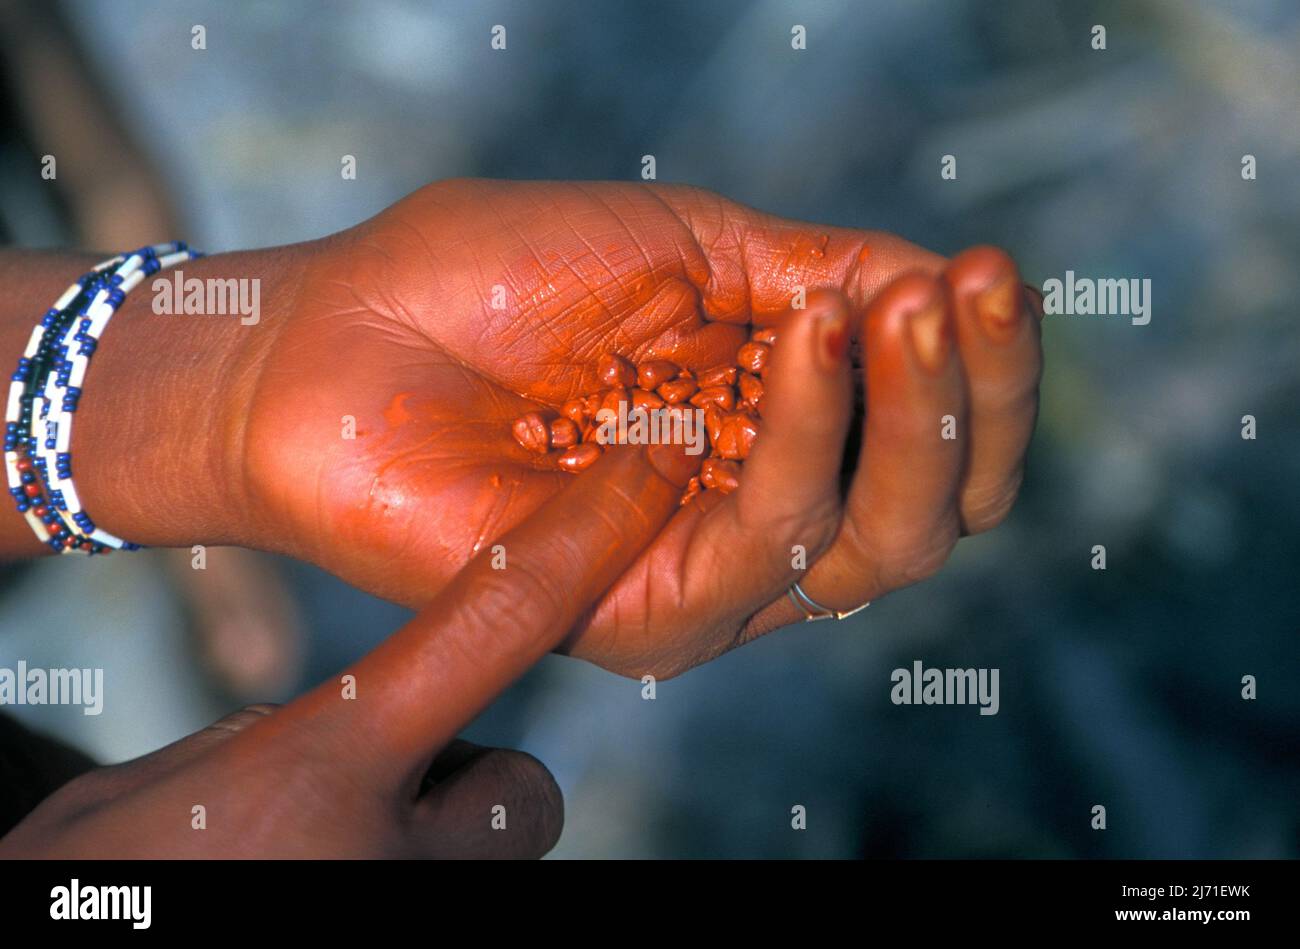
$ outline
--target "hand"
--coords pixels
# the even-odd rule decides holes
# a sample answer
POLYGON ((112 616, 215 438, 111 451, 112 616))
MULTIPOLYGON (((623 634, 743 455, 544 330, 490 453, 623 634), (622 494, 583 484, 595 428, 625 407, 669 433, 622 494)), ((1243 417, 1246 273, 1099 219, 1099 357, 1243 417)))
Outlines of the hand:
POLYGON ((495 569, 489 556, 477 557, 410 623, 347 672, 355 679, 355 699, 347 699, 340 681, 328 682, 283 708, 252 707, 145 758, 84 774, 56 792, 0 841, 0 857, 429 857, 540 856, 555 844, 562 822, 561 794, 544 766, 524 754, 472 747, 451 737, 505 687, 558 643, 583 610, 620 574, 663 526, 698 463, 670 448, 614 450, 501 540, 509 552, 505 569, 495 569))
MULTIPOLYGON (((193 367, 182 360, 192 409, 150 389, 148 411, 184 422, 218 434, 214 442, 178 452, 138 438, 129 444, 144 465, 119 472, 90 458, 96 476, 127 494, 138 471, 166 470, 179 453, 189 473, 160 476, 128 522, 105 521, 105 527, 146 543, 193 542, 178 518, 198 519, 207 537, 267 548, 313 561, 369 592, 415 607, 427 602, 466 560, 530 513, 571 478, 519 448, 509 422, 530 408, 596 390, 595 361, 606 350, 704 368, 731 360, 751 321, 785 323, 767 381, 762 434, 736 494, 689 505, 581 624, 565 649, 627 675, 671 675, 800 616, 783 594, 796 578, 819 603, 845 610, 927 576, 942 564, 960 534, 986 530, 1004 517, 1015 497, 1035 416, 1041 363, 1038 325, 1011 259, 991 248, 970 249, 950 262, 887 234, 823 227, 773 218, 698 189, 656 185, 451 181, 424 188, 371 220, 330 240, 256 256, 224 255, 186 268, 229 276, 266 267, 267 316, 253 328, 209 318, 202 332, 239 340, 233 350, 203 339, 209 350, 226 353, 219 377, 195 384, 193 367), (843 492, 839 476, 853 401, 849 363, 838 350, 845 325, 862 352, 867 412, 852 478, 843 492), (225 491, 184 512, 183 492, 210 492, 214 481, 225 491), (913 328, 940 365, 928 372, 917 358, 913 328), (799 286, 810 289, 807 309, 785 313, 799 286), (805 550, 809 570, 797 569, 796 544, 805 550), (355 439, 345 438, 346 419, 355 419, 355 439), (914 313, 932 295, 939 307, 914 313), (499 286, 505 308, 491 305, 499 286)), ((172 384, 170 341, 154 331, 139 346, 154 346, 164 393, 172 384)), ((132 359, 136 347, 106 345, 95 360, 132 359)), ((120 457, 124 441, 105 434, 104 457, 120 457)), ((82 411, 109 413, 90 389, 82 411)))

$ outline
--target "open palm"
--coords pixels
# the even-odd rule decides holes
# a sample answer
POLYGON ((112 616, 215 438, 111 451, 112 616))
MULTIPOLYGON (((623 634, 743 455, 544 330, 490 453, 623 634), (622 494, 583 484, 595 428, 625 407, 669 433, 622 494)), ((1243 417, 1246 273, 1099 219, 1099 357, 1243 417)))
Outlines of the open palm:
MULTIPOLYGON (((1002 518, 1014 497, 1035 410, 1039 363, 1038 332, 1010 260, 985 247, 948 262, 891 235, 817 226, 773 218, 694 188, 610 183, 456 181, 430 185, 365 223, 326 242, 310 266, 292 310, 265 349, 246 432, 248 475, 256 503, 279 529, 264 545, 310 560, 365 590, 414 607, 426 603, 463 564, 550 498, 572 476, 515 443, 509 423, 528 409, 600 390, 596 360, 611 350, 633 359, 664 358, 697 370, 729 363, 754 322, 781 322, 781 341, 768 374, 763 433, 734 496, 705 495, 685 506, 569 639, 568 650, 628 675, 676 673, 797 616, 780 595, 797 578, 821 603, 844 609, 924 576, 940 565, 960 533, 984 529, 1002 518), (817 355, 842 324, 862 346, 868 405, 859 470, 846 489, 839 479, 853 403, 850 363, 817 355), (1003 339, 976 329, 979 290, 1013 281, 1015 314, 1003 339), (935 327, 911 328, 956 356, 929 371, 916 359, 908 327, 935 293, 944 301, 935 327), (958 439, 940 439, 939 417, 949 413, 962 420, 958 439), (788 310, 800 286, 811 293, 805 310, 788 310), (806 549, 808 570, 800 570, 792 550, 806 549)), ((556 534, 557 577, 574 553, 556 534)))

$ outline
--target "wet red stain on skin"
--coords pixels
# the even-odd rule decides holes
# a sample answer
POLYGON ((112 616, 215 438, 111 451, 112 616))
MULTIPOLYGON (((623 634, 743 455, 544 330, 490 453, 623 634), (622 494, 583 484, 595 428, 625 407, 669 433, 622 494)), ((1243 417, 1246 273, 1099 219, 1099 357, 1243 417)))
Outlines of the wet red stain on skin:
POLYGON ((390 428, 395 428, 414 420, 415 416, 407 409, 406 402, 414 393, 405 392, 395 395, 383 412, 384 420, 390 428))
POLYGON ((819 260, 825 257, 825 251, 829 241, 829 234, 818 235, 798 235, 786 259, 784 268, 786 273, 796 273, 807 259, 819 260))

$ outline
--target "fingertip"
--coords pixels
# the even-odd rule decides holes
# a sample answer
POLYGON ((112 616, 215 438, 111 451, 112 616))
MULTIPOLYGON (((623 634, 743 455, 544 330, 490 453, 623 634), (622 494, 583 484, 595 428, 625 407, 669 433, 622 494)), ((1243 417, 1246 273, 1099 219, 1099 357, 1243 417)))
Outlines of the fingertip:
POLYGON ((944 280, 958 292, 978 292, 1005 275, 1017 273, 1016 264, 1007 252, 998 247, 990 245, 976 245, 962 251, 955 256, 943 273, 944 280))
POLYGON ((781 444, 784 454, 795 449, 798 445, 846 426, 852 410, 848 353, 850 330, 850 305, 844 294, 835 289, 818 289, 809 293, 803 308, 789 310, 780 322, 779 337, 765 381, 766 388, 763 405, 764 442, 781 444))
POLYGON ((839 290, 820 289, 808 298, 808 313, 814 324, 813 331, 817 337, 814 347, 815 363, 822 372, 833 375, 840 371, 845 364, 850 332, 850 316, 847 298, 839 290))
MULTIPOLYGON (((949 356, 954 347, 951 308, 943 283, 936 277, 920 273, 908 273, 882 292, 872 304, 867 313, 865 353, 868 377, 882 373, 897 378, 909 378, 914 370, 933 377, 947 377, 951 362, 949 356)), ((882 381, 877 383, 887 388, 895 384, 882 381)))
POLYGON ((821 318, 830 318, 847 317, 849 306, 847 298, 840 290, 833 288, 818 288, 809 292, 806 299, 806 309, 808 313, 821 318))
POLYGON ((685 488, 690 480, 699 472, 703 458, 701 442, 700 450, 693 451, 694 445, 689 443, 668 443, 649 446, 646 453, 649 463, 661 476, 678 488, 685 488))
POLYGON ((919 272, 909 272, 883 290, 872 303, 868 310, 867 321, 878 332, 882 330, 901 332, 905 328, 908 315, 929 306, 941 292, 941 285, 937 277, 919 272))
POLYGON ((968 329, 967 338, 977 336, 997 344, 1007 344, 1017 339, 1029 313, 1036 316, 1040 309, 1024 284, 1015 261, 1002 249, 982 244, 963 251, 955 257, 943 276, 956 307, 959 327, 968 329))

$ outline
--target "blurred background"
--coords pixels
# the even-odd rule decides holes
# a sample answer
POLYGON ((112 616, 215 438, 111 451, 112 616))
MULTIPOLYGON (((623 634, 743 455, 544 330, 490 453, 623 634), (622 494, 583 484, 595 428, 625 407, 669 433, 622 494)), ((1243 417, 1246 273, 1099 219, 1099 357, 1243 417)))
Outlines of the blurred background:
MULTIPOLYGON (((1300 336, 1296 309, 1300 288, 1300 6, 1288 0, 1083 2, 939 0, 600 3, 378 0, 258 3, 0 0, 0 238, 11 244, 116 249, 180 237, 209 252, 309 239, 353 225, 430 180, 451 176, 638 179, 643 154, 655 154, 659 180, 696 183, 771 212, 838 225, 887 229, 946 254, 985 241, 1008 248, 1033 283, 1065 275, 1151 278, 1152 319, 1048 316, 1042 412, 1021 503, 997 531, 964 541, 937 578, 884 599, 849 622, 789 628, 641 695, 641 685, 564 658, 548 658, 472 726, 467 738, 527 750, 548 764, 566 793, 567 825, 554 857, 1296 857, 1300 852, 1300 336), (1000 668, 1001 711, 891 705, 890 672, 920 659, 928 666, 1000 668), (58 180, 40 179, 42 155, 58 156, 58 180), (1258 677, 1258 700, 1242 700, 1242 675, 1258 677), (494 24, 508 28, 505 52, 488 46, 494 24), (1092 805, 1107 806, 1107 830, 1090 828, 1092 805), (945 154, 957 156, 957 180, 939 179, 945 154), (793 805, 807 807, 807 830, 790 829, 793 805), (356 156, 357 180, 341 179, 340 158, 356 156), (791 49, 792 25, 806 27, 807 50, 791 49), (1242 180, 1245 154, 1256 156, 1258 180, 1242 180), (1257 418, 1258 439, 1240 437, 1245 414, 1257 418), (1106 50, 1092 49, 1093 25, 1106 26, 1106 50), (191 48, 193 26, 206 28, 206 50, 191 48), (1097 544, 1107 548, 1106 570, 1090 567, 1097 544)), ((285 700, 367 652, 408 615, 303 565, 240 551, 210 551, 207 571, 190 571, 188 551, 7 567, 0 596, 0 665, 104 667, 105 713, 89 718, 73 707, 10 707, 6 712, 107 762, 133 757, 193 731, 249 700, 285 700)))

